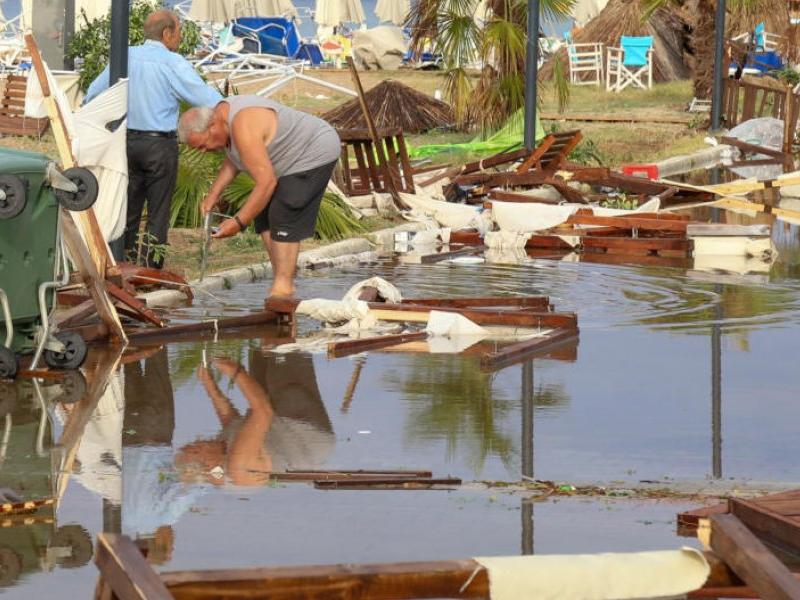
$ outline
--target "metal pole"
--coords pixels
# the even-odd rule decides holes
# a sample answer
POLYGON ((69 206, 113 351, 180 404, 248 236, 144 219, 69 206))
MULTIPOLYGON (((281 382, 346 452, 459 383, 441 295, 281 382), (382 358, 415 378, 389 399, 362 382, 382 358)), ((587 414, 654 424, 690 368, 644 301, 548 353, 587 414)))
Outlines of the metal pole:
POLYGON ((538 57, 538 49, 540 0, 528 0, 527 40, 525 74, 525 108, 524 131, 524 143, 527 150, 532 150, 535 144, 537 97, 538 57))
POLYGON ((126 78, 128 73, 128 43, 129 21, 129 5, 128 0, 112 0, 111 13, 111 37, 110 60, 110 85, 114 85, 119 79, 126 78))
POLYGON ((715 319, 711 333, 711 360, 712 424, 712 477, 719 480, 722 476, 722 416, 721 369, 721 322, 724 316, 721 300, 722 285, 716 283, 715 290, 717 301, 714 309, 715 319))
POLYGON ((75 0, 65 0, 64 22, 63 35, 64 63, 64 70, 74 70, 74 59, 66 56, 68 52, 74 36, 75 28, 75 0))
POLYGON ((726 0, 717 0, 717 6, 715 20, 714 68, 713 73, 712 100, 711 131, 717 131, 721 129, 722 96, 723 74, 723 59, 725 28, 725 20, 726 0))
MULTIPOLYGON (((522 375, 521 388, 522 403, 521 412, 522 419, 521 434, 521 464, 521 470, 524 478, 533 479, 534 475, 534 375, 533 360, 523 363, 521 371, 522 375)), ((528 499, 522 497, 521 502, 522 535, 521 540, 521 554, 531 556, 534 552, 534 524, 533 503, 528 499)))

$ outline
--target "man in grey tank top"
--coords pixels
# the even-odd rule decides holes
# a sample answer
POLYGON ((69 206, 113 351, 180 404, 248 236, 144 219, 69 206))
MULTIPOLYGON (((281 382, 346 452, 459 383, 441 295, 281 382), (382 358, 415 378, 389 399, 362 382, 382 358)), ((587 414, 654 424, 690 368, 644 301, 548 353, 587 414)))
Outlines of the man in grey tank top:
POLYGON ((178 134, 180 141, 202 151, 225 150, 226 158, 202 205, 203 214, 209 213, 218 202, 222 193, 240 171, 247 171, 255 181, 254 188, 244 204, 234 217, 223 222, 213 237, 219 239, 236 235, 253 222, 255 229, 261 236, 273 267, 273 282, 269 297, 293 296, 295 291, 294 281, 300 241, 313 236, 320 203, 340 154, 340 142, 336 131, 324 120, 255 95, 228 97, 214 108, 195 108, 184 113, 179 122, 178 134))

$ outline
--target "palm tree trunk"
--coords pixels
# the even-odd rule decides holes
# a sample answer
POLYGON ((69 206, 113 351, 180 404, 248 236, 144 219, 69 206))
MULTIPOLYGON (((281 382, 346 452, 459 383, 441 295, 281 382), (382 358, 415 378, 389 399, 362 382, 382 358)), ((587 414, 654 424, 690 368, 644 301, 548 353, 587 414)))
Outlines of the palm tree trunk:
POLYGON ((710 99, 713 77, 714 57, 713 42, 715 31, 715 22, 716 0, 690 0, 691 14, 695 16, 690 42, 694 58, 694 70, 693 85, 695 97, 702 99, 710 99))

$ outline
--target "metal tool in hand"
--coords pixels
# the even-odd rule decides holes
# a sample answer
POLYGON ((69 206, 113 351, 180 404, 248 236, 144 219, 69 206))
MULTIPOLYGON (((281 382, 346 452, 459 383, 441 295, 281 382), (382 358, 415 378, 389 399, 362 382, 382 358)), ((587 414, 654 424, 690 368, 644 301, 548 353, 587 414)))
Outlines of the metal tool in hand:
POLYGON ((215 233, 217 228, 211 226, 211 220, 212 216, 217 216, 225 218, 231 218, 230 216, 225 214, 210 211, 204 216, 203 235, 203 243, 201 257, 200 276, 199 278, 202 282, 206 270, 207 262, 212 239, 212 234, 215 233))

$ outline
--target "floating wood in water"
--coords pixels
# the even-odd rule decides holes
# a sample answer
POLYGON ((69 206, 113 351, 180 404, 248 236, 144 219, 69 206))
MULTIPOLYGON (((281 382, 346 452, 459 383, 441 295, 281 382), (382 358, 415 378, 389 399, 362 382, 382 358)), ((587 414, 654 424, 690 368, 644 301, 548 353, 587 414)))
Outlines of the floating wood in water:
POLYGON ((800 557, 800 495, 796 491, 793 495, 782 498, 767 497, 754 501, 735 499, 729 500, 729 512, 738 518, 762 540, 796 557, 800 557))
POLYGON ((177 325, 156 329, 129 330, 128 338, 131 343, 140 343, 145 342, 152 343, 157 340, 170 341, 175 338, 205 332, 214 332, 229 329, 233 329, 280 322, 286 315, 282 313, 267 310, 257 313, 241 317, 235 317, 209 320, 196 323, 177 325))
POLYGON ((543 309, 553 308, 547 296, 491 296, 489 297, 478 297, 472 298, 468 297, 446 298, 411 298, 402 300, 402 304, 422 305, 426 306, 437 307, 469 308, 486 307, 519 307, 543 309))
POLYGON ((339 481, 343 482, 382 479, 405 480, 426 480, 432 478, 432 472, 423 470, 351 470, 344 469, 340 470, 288 470, 284 472, 269 472, 270 479, 278 481, 308 482, 327 481, 339 481))
POLYGON ((420 256, 419 259, 420 264, 432 264, 461 256, 473 254, 478 250, 470 246, 469 248, 458 248, 460 249, 445 252, 441 252, 420 256))
POLYGON ((710 516, 711 528, 711 536, 710 541, 713 552, 729 565, 737 575, 743 579, 750 587, 764 598, 794 600, 800 599, 800 584, 785 565, 780 562, 755 535, 733 514, 718 514, 710 516))
POLYGON ((366 338, 345 340, 332 342, 328 344, 328 357, 335 358, 347 356, 369 350, 374 350, 412 341, 427 339, 428 335, 425 331, 421 332, 410 332, 391 335, 377 336, 366 338))
POLYGON ((658 217, 644 218, 641 216, 618 216, 612 217, 604 216, 573 214, 568 219, 566 224, 591 225, 609 226, 627 229, 636 229, 648 231, 665 231, 685 233, 687 228, 687 222, 676 220, 669 218, 662 218, 658 217))
POLYGON ((429 489, 435 486, 457 486, 462 484, 461 478, 423 478, 393 477, 381 477, 379 478, 361 478, 350 480, 344 480, 314 481, 314 487, 317 489, 330 490, 334 489, 345 490, 373 489, 390 490, 412 490, 429 489))
POLYGON ((548 333, 543 336, 499 347, 496 351, 484 354, 481 359, 481 367, 485 369, 495 369, 501 366, 507 366, 519 361, 532 358, 537 353, 552 349, 554 345, 565 343, 576 338, 577 332, 573 329, 559 329, 548 333))
POLYGON ((573 313, 562 313, 538 311, 525 308, 516 310, 500 310, 488 308, 462 308, 442 306, 431 306, 408 304, 391 304, 369 303, 370 310, 378 319, 393 321, 427 322, 431 310, 446 312, 454 312, 462 315, 479 325, 510 325, 522 327, 544 328, 564 328, 577 329, 577 316, 573 313))

